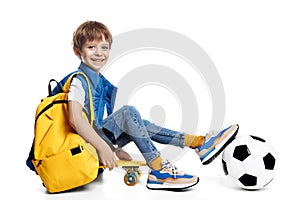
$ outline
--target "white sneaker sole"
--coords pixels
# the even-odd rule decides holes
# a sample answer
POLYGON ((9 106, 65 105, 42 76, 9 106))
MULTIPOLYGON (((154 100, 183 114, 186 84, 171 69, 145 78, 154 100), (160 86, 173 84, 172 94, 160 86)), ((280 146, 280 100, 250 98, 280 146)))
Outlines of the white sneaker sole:
POLYGON ((178 191, 185 190, 190 188, 196 185, 199 181, 200 180, 198 176, 196 182, 192 183, 178 184, 171 183, 155 184, 156 183, 151 184, 147 184, 146 186, 148 189, 155 190, 161 190, 178 191))

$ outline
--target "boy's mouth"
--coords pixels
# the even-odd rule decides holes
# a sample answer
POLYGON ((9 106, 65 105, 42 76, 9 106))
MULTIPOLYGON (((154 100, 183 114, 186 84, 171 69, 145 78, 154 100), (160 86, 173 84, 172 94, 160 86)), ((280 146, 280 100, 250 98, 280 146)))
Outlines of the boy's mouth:
POLYGON ((105 59, 92 59, 94 58, 90 59, 94 62, 101 62, 101 63, 105 61, 105 59))

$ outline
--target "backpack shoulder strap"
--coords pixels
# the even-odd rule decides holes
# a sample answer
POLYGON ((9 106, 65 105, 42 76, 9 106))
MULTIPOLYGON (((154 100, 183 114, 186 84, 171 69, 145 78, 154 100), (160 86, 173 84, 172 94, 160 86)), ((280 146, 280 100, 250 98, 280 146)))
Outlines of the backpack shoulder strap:
POLYGON ((88 87, 89 103, 90 118, 90 122, 93 127, 94 119, 95 121, 94 111, 94 107, 93 103, 92 94, 90 87, 90 84, 88 78, 84 73, 80 72, 76 72, 72 74, 68 79, 64 85, 62 89, 65 92, 63 93, 68 93, 69 91, 70 85, 72 81, 72 80, 75 76, 79 75, 83 77, 84 77, 84 78, 87 83, 88 87))

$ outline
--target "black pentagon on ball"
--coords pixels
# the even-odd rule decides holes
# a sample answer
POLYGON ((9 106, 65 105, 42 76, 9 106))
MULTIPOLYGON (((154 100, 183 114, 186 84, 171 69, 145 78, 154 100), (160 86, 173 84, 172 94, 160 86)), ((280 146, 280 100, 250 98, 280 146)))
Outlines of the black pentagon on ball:
POLYGON ((243 185, 247 187, 248 186, 255 186, 257 183, 257 177, 247 174, 242 175, 239 179, 238 179, 243 185))
POLYGON ((273 170, 275 166, 275 159, 271 153, 268 153, 267 155, 263 157, 264 165, 265 165, 265 169, 269 170, 273 170))
POLYGON ((226 176, 227 174, 228 176, 228 171, 226 162, 222 159, 222 162, 223 170, 226 176))
POLYGON ((240 161, 244 161, 247 157, 251 155, 251 153, 247 146, 248 145, 238 145, 240 146, 236 146, 233 153, 233 157, 240 161))

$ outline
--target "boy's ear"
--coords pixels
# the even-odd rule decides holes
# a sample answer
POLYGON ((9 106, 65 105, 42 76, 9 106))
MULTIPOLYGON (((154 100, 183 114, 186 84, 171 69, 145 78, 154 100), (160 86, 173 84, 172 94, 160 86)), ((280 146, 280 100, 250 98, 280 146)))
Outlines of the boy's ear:
POLYGON ((81 60, 81 55, 79 50, 75 47, 73 47, 73 50, 76 56, 81 60))

